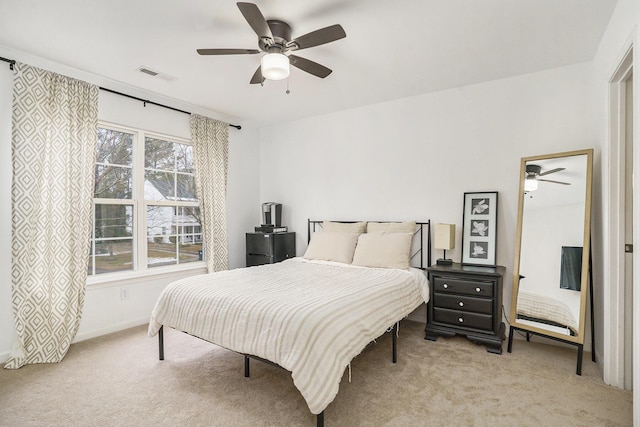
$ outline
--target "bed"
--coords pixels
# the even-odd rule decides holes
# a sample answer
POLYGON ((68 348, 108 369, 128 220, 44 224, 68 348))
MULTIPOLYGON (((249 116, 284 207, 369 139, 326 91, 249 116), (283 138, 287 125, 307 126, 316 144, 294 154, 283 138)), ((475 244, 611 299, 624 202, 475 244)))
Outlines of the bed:
MULTIPOLYGON (((542 323, 554 327, 557 332, 573 336, 577 336, 578 326, 578 313, 574 312, 567 303, 559 299, 537 293, 521 290, 518 292, 517 305, 517 318, 526 322, 534 322, 533 327, 537 323, 542 323)), ((578 304, 574 304, 579 310, 579 300, 578 304)))
MULTIPOLYGON (((335 399, 345 367, 373 340, 390 330, 396 331, 397 323, 429 299, 428 283, 423 270, 425 257, 430 265, 430 223, 367 223, 361 233, 350 232, 358 222, 339 223, 309 220, 309 245, 304 257, 293 258, 283 262, 190 277, 170 284, 161 294, 152 313, 149 328, 149 336, 159 335, 160 359, 164 359, 162 327, 171 327, 228 349, 245 355, 245 376, 249 376, 249 357, 273 363, 291 372, 294 384, 304 398, 312 414, 317 415, 317 425, 324 425, 324 409, 335 399), (401 239, 404 250, 400 257, 388 251, 401 239), (413 227, 412 233, 405 233, 407 227, 413 227), (426 233, 427 247, 423 250, 426 233)), ((396 339, 393 335, 393 362, 396 357, 396 339)))

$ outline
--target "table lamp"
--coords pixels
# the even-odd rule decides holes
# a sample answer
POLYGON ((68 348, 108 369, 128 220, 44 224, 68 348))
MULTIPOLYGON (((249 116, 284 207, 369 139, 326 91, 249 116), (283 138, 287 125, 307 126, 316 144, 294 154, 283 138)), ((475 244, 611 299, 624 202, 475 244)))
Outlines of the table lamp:
POLYGON ((434 247, 437 249, 443 249, 443 258, 436 260, 437 265, 452 265, 452 260, 446 258, 446 250, 450 250, 454 248, 455 244, 455 224, 435 224, 435 232, 434 247))

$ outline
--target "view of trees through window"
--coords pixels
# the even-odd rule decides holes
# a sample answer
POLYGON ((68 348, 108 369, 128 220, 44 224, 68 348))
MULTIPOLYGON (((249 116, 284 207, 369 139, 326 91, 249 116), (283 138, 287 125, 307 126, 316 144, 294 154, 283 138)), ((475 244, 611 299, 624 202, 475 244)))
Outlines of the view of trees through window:
POLYGON ((195 189, 192 147, 188 144, 153 136, 138 130, 127 131, 102 125, 98 130, 98 141, 95 174, 94 215, 94 226, 88 271, 90 275, 121 271, 130 271, 202 260, 202 238, 201 221, 195 189), (143 142, 143 147, 136 146, 143 142))

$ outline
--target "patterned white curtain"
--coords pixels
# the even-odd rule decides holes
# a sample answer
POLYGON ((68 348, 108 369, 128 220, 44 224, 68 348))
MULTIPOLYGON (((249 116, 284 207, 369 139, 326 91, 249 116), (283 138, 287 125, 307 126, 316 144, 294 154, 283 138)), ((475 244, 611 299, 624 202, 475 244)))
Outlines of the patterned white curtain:
POLYGON ((192 113, 190 120, 195 170, 195 182, 197 193, 200 203, 200 209, 205 245, 205 258, 209 273, 228 269, 227 227, 226 220, 226 197, 228 158, 228 123, 201 116, 192 113))
POLYGON ((13 179, 12 188, 12 305, 18 341, 4 368, 15 369, 29 363, 54 363, 62 360, 78 330, 84 301, 90 238, 92 226, 92 204, 97 135, 98 87, 93 85, 23 64, 16 64, 13 95, 12 150, 13 179))

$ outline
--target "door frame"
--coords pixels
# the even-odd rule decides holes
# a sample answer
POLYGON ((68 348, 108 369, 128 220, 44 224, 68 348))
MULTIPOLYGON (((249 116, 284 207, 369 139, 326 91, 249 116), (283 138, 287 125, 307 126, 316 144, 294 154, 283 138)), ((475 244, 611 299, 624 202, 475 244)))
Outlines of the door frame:
MULTIPOLYGON (((625 44, 608 82, 608 142, 605 146, 606 163, 602 163, 606 169, 603 175, 607 184, 604 190, 606 195, 605 204, 606 213, 605 217, 603 241, 605 248, 603 295, 603 374, 605 383, 618 387, 624 387, 624 315, 624 292, 625 288, 624 265, 625 222, 623 208, 625 200, 624 147, 626 137, 625 120, 626 115, 625 90, 626 81, 640 62, 638 53, 634 56, 634 43, 636 36, 635 29, 625 44)), ((636 245, 636 250, 633 254, 633 267, 634 271, 633 284, 633 355, 634 420, 640 420, 640 405, 638 401, 640 381, 640 285, 640 245, 636 245)), ((640 190, 640 115, 638 82, 636 77, 633 87, 633 187, 640 190)), ((633 223, 633 242, 638 244, 640 232, 640 198, 634 194, 633 201, 634 216, 633 223)))

